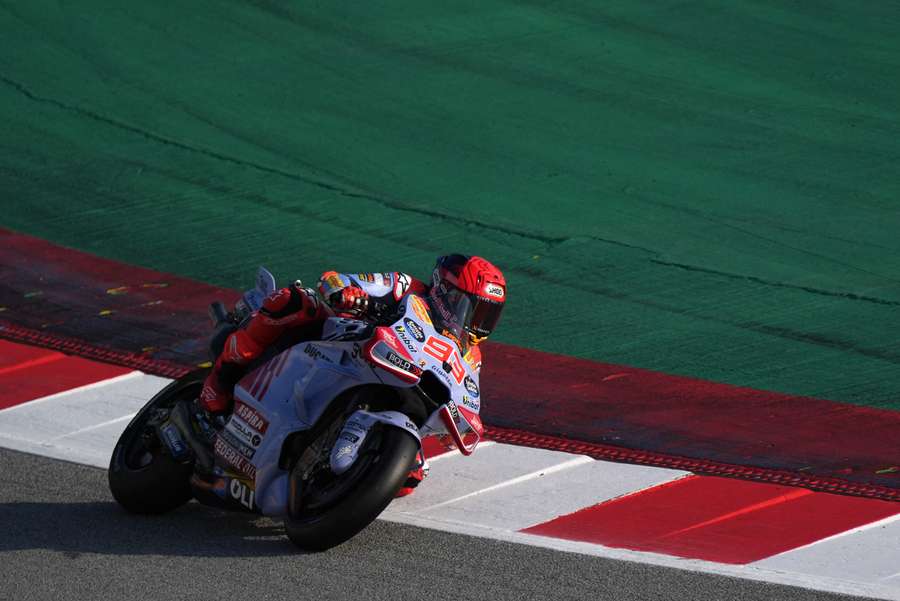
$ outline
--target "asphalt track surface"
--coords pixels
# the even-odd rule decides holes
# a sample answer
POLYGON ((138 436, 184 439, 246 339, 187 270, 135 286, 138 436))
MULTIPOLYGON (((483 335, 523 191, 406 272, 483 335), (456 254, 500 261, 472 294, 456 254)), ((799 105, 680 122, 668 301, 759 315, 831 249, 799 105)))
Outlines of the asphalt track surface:
POLYGON ((132 516, 119 509, 108 492, 105 470, 0 449, 0 526, 4 534, 0 542, 0 599, 195 599, 201 597, 295 599, 471 599, 520 600, 525 599, 666 600, 705 599, 766 600, 859 599, 853 597, 614 560, 604 559, 435 531, 379 521, 345 545, 321 554, 299 554, 285 537, 279 521, 218 511, 193 503, 171 514, 152 518, 132 516))

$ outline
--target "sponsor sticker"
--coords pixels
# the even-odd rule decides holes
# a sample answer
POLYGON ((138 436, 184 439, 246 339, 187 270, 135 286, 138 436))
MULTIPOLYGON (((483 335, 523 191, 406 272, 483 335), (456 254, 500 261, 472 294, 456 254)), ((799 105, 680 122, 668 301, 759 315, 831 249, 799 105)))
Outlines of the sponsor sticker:
POLYGON ((464 385, 466 389, 472 396, 476 398, 480 396, 480 391, 478 385, 472 377, 467 375, 464 380, 464 385))
POLYGON ((482 435, 484 431, 484 426, 478 414, 472 416, 469 420, 472 427, 479 435, 482 435))
POLYGON ((411 362, 388 350, 386 357, 387 361, 388 361, 399 368, 405 371, 412 371, 413 366, 411 362))
POLYGON ((447 406, 452 417, 455 422, 459 422, 460 416, 458 408, 454 401, 450 400, 447 402, 447 406))
POLYGON ((448 374, 444 372, 441 368, 435 365, 430 365, 429 370, 436 375, 442 380, 449 386, 452 387, 452 383, 448 374))
POLYGON ((267 430, 269 423, 259 412, 242 402, 238 401, 235 403, 234 414, 244 422, 251 428, 261 434, 265 434, 267 430))
POLYGON ((239 437, 235 435, 232 429, 226 428, 219 432, 218 436, 222 438, 229 446, 235 449, 245 457, 248 459, 252 459, 255 454, 255 449, 251 448, 248 443, 244 443, 239 437))
POLYGON ((337 273, 333 273, 326 278, 325 281, 328 286, 332 288, 340 288, 344 287, 344 283, 340 277, 337 273))
POLYGON ((419 320, 429 325, 433 325, 429 312, 423 300, 417 296, 412 296, 409 303, 414 313, 419 320))
POLYGON ((405 327, 402 325, 397 325, 395 328, 398 337, 404 344, 408 350, 414 353, 418 352, 418 348, 407 335, 405 327))
POLYGON ((238 479, 231 479, 229 487, 229 492, 231 497, 245 507, 252 511, 255 506, 255 491, 246 483, 238 479))
POLYGON ((328 362, 333 363, 332 359, 319 349, 312 344, 308 344, 304 347, 303 352, 315 360, 320 360, 328 362))
POLYGON ((242 442, 246 444, 252 444, 253 437, 259 435, 244 422, 238 418, 232 417, 226 426, 225 429, 235 436, 242 442))
POLYGON ((375 275, 371 273, 359 273, 357 275, 360 281, 364 281, 370 283, 374 283, 375 279, 375 275))
POLYGON ((253 480, 256 478, 256 467, 252 464, 235 449, 230 446, 219 436, 217 436, 214 443, 214 452, 224 463, 253 480))
POLYGON ((503 287, 496 284, 489 283, 485 286, 484 291, 487 296, 500 299, 504 298, 505 294, 503 287))
POLYGON ((186 444, 182 440, 175 427, 170 423, 166 423, 161 427, 161 431, 165 439, 165 441, 171 452, 173 457, 177 460, 186 455, 188 451, 186 444))
POLYGON ((409 318, 404 318, 404 324, 405 328, 410 334, 414 338, 419 342, 425 342, 425 334, 423 328, 416 322, 409 318))

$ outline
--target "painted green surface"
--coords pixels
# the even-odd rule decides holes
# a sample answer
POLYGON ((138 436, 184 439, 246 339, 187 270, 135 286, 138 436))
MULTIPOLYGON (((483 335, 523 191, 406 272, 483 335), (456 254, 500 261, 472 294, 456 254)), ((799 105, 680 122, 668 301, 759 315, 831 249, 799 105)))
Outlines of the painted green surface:
POLYGON ((239 288, 250 279, 257 263, 266 263, 281 277, 313 278, 325 268, 360 270, 402 269, 425 276, 435 256, 448 250, 484 254, 506 269, 511 299, 496 339, 544 350, 762 388, 900 409, 900 34, 900 4, 889 2, 532 2, 491 0, 431 3, 393 2, 42 2, 0 2, 0 224, 109 257, 239 288))

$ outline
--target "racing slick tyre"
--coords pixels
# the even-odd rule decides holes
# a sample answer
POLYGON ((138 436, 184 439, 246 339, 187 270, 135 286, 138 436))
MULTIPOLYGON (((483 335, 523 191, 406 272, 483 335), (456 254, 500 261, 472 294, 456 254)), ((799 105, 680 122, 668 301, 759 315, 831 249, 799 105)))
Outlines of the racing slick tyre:
POLYGON ((287 535, 293 543, 304 550, 323 551, 347 541, 366 527, 385 509, 405 482, 419 450, 419 443, 408 433, 396 427, 381 426, 367 437, 367 448, 362 452, 352 468, 345 475, 326 477, 324 486, 313 482, 301 482, 296 465, 291 473, 289 511, 285 521, 287 535), (312 486, 317 490, 303 492, 312 486))
POLYGON ((108 480, 111 493, 117 502, 129 512, 140 514, 158 514, 170 511, 188 502, 193 497, 189 481, 193 471, 192 463, 177 463, 164 449, 156 434, 156 424, 166 419, 170 410, 179 400, 198 397, 208 370, 196 370, 171 383, 152 398, 133 418, 120 437, 114 449, 108 471, 108 480))

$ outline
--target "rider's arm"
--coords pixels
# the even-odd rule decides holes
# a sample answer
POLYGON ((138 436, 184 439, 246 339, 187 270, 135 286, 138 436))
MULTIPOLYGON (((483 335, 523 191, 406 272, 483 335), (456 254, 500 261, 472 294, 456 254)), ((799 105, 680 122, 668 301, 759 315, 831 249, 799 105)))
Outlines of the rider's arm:
POLYGON ((422 282, 406 274, 398 272, 372 273, 341 273, 334 271, 329 271, 322 274, 318 283, 318 289, 322 297, 337 310, 350 312, 357 311, 361 303, 356 299, 363 297, 369 299, 364 310, 372 310, 375 305, 393 307, 409 292, 424 293, 426 288, 422 282))

